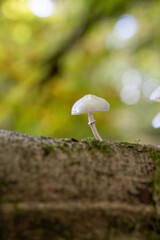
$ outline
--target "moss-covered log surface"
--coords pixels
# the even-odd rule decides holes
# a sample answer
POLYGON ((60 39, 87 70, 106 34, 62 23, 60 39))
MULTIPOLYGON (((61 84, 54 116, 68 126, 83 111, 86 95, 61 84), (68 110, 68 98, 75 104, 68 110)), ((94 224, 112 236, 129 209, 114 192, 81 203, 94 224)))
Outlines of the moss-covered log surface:
POLYGON ((137 143, 115 142, 101 142, 91 139, 80 141, 73 139, 55 139, 43 137, 38 137, 2 130, 0 130, 0 240, 109 240, 160 240, 160 150, 155 146, 141 145, 137 143))

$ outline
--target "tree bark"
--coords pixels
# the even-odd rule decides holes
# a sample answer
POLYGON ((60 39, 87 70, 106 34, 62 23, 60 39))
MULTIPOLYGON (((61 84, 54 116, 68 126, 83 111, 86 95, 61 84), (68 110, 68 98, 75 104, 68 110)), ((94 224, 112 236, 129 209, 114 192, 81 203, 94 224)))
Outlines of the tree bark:
POLYGON ((101 142, 94 140, 88 140, 80 141, 73 139, 54 139, 47 137, 37 137, 4 130, 0 130, 0 240, 73 240, 147 240, 160 239, 160 189, 159 185, 160 181, 160 151, 158 147, 122 142, 101 142))

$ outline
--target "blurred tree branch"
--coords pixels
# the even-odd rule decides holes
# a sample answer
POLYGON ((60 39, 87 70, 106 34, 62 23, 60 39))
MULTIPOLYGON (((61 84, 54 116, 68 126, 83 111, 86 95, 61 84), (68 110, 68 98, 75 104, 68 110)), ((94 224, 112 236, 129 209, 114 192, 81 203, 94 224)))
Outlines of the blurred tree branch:
POLYGON ((82 17, 82 21, 80 22, 78 26, 73 32, 66 42, 61 46, 53 56, 49 56, 47 60, 43 61, 43 65, 47 66, 48 71, 45 77, 41 78, 40 85, 44 85, 47 82, 51 80, 53 76, 59 74, 60 72, 60 67, 59 62, 62 57, 71 49, 76 43, 82 39, 82 38, 91 27, 99 21, 107 17, 110 17, 114 15, 119 15, 123 13, 128 6, 128 0, 126 1, 122 0, 108 1, 102 1, 98 2, 94 0, 92 1, 91 1, 86 12, 82 17))

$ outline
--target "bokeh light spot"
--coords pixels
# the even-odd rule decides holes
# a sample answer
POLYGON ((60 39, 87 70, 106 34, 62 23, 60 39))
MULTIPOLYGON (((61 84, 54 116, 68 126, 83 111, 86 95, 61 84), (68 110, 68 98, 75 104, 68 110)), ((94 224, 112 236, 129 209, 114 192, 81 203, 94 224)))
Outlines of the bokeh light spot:
POLYGON ((144 97, 147 99, 149 98, 154 89, 158 87, 160 85, 160 81, 158 79, 150 78, 152 79, 147 79, 143 84, 143 89, 142 89, 144 97))
POLYGON ((128 105, 132 105, 137 103, 139 101, 140 97, 140 91, 137 87, 128 85, 126 86, 125 86, 121 89, 120 96, 122 102, 128 105))
POLYGON ((125 71, 122 76, 122 83, 124 86, 128 85, 138 87, 138 88, 141 87, 142 79, 141 75, 138 70, 132 69, 128 69, 130 70, 125 71))
POLYGON ((54 1, 52 0, 29 0, 28 4, 30 9, 33 14, 41 18, 45 18, 50 16, 54 13, 56 9, 56 5, 54 1))
POLYGON ((127 40, 131 38, 136 34, 138 26, 137 20, 131 15, 123 15, 123 17, 122 15, 118 21, 115 26, 115 30, 119 38, 124 39, 122 40, 127 40))
POLYGON ((10 19, 11 20, 18 20, 20 19, 21 21, 31 16, 30 12, 28 10, 27 6, 27 2, 22 0, 21 1, 19 0, 10 0, 8 1, 4 1, 4 2, 1 7, 1 10, 3 14, 5 17, 6 18, 10 19))

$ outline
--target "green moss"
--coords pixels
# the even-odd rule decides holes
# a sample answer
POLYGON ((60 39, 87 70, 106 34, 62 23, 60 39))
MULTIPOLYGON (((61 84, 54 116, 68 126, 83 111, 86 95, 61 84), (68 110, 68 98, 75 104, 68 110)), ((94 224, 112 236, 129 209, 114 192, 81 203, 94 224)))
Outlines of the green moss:
POLYGON ((73 138, 61 138, 59 139, 63 142, 78 142, 78 140, 73 138))
POLYGON ((87 146, 86 147, 88 151, 90 151, 94 149, 97 149, 102 152, 105 156, 109 157, 113 155, 113 150, 111 146, 110 145, 103 142, 101 142, 97 140, 96 140, 93 138, 87 138, 85 139, 80 140, 82 141, 82 142, 87 144, 87 146))
POLYGON ((91 150, 93 147, 95 141, 96 141, 94 137, 87 137, 89 138, 81 139, 82 144, 83 143, 86 143, 87 145, 87 150, 91 150))
POLYGON ((159 151, 154 149, 154 148, 147 146, 143 146, 142 150, 143 152, 147 152, 153 160, 160 160, 160 152, 159 151))
POLYGON ((102 176, 101 175, 101 171, 97 170, 96 171, 97 178, 98 177, 102 176))
POLYGON ((69 138, 60 138, 60 141, 64 142, 68 142, 72 140, 69 138))
POLYGON ((42 140, 45 139, 49 139, 51 137, 45 136, 39 136, 42 140))
POLYGON ((70 150, 65 147, 61 146, 58 146, 59 149, 63 152, 68 155, 70 155, 70 150))
POLYGON ((54 155, 55 151, 54 148, 55 147, 51 144, 47 145, 44 145, 42 148, 44 152, 44 153, 46 156, 50 154, 54 155))
POLYGON ((82 141, 80 142, 85 142, 86 143, 87 142, 88 143, 96 140, 95 139, 94 137, 88 137, 80 140, 82 141))
POLYGON ((120 148, 121 149, 127 147, 125 148, 130 148, 135 150, 138 151, 139 151, 138 146, 139 146, 138 143, 130 143, 123 141, 125 142, 119 142, 118 144, 120 148))
POLYGON ((73 145, 72 147, 72 151, 73 150, 77 152, 80 152, 82 149, 82 147, 78 145, 79 146, 73 145))
POLYGON ((61 145, 56 146, 62 151, 69 156, 71 153, 69 148, 66 142, 65 142, 61 145))
POLYGON ((73 160, 70 162, 70 166, 77 165, 81 164, 80 163, 79 161, 73 160))
POLYGON ((101 143, 98 141, 95 142, 95 147, 105 155, 109 157, 111 157, 113 155, 113 151, 112 147, 105 143, 106 144, 101 143))

